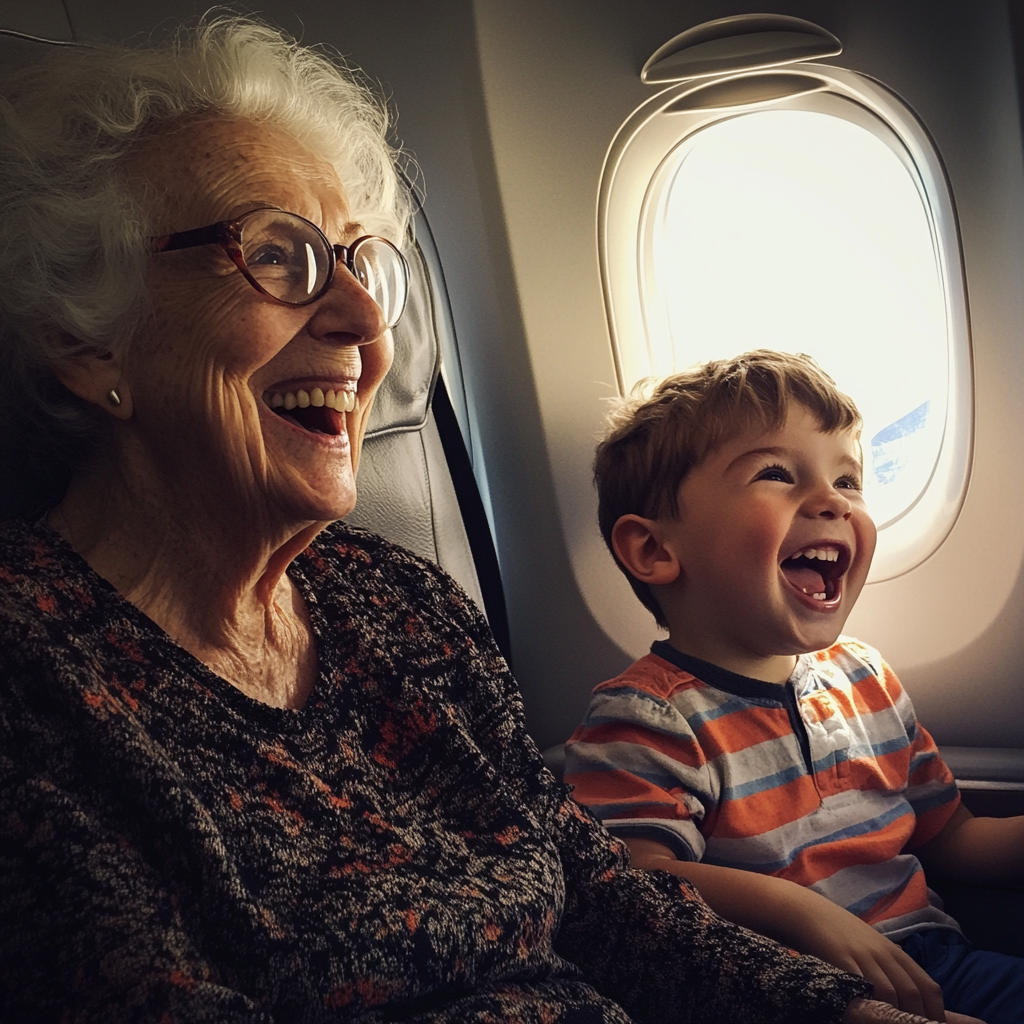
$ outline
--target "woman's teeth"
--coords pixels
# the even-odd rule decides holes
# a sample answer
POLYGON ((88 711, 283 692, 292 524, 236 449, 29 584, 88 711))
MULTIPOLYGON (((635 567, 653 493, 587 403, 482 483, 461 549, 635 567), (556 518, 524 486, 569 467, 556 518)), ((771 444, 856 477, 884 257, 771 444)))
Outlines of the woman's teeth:
POLYGON ((267 401, 272 409, 282 409, 289 411, 298 408, 303 409, 309 407, 326 407, 341 412, 354 412, 358 404, 357 394, 353 391, 329 389, 325 391, 317 386, 308 391, 303 389, 295 391, 269 393, 267 401))

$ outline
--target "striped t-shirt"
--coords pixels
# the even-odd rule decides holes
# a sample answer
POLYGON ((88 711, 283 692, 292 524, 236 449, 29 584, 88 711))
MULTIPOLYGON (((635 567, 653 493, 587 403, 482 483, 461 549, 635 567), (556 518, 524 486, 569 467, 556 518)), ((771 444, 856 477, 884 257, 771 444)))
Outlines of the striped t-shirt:
POLYGON ((814 889, 896 940, 930 927, 958 927, 928 886, 913 850, 938 834, 960 803, 954 779, 895 676, 874 649, 843 636, 830 650, 802 655, 785 686, 751 679, 683 654, 661 641, 622 675, 597 687, 585 719, 566 746, 566 781, 575 787, 574 797, 597 814, 614 834, 651 838, 671 848, 677 857, 779 876, 814 889))

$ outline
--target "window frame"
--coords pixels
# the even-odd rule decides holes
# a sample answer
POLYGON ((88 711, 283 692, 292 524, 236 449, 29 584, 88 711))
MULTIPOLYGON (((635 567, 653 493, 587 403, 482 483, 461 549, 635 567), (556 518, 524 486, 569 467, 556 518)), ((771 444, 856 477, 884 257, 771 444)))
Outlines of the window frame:
POLYGON ((948 392, 942 438, 933 471, 914 503, 881 528, 869 583, 901 576, 928 558, 940 546, 955 524, 969 485, 973 451, 973 365, 967 296, 956 210, 945 169, 933 140, 913 112, 882 84, 853 71, 816 64, 790 64, 782 68, 723 74, 668 87, 640 106, 623 125, 611 143, 602 172, 598 206, 598 251, 606 313, 619 392, 624 395, 635 381, 654 373, 644 300, 645 250, 645 222, 659 202, 658 190, 678 148, 704 128, 752 111, 775 109, 808 110, 841 117, 871 131, 900 159, 918 189, 929 224, 946 306, 948 392), (726 106, 701 106, 702 93, 713 98, 725 93, 760 95, 772 92, 772 81, 780 83, 780 96, 726 106), (803 92, 792 84, 805 79, 803 92))

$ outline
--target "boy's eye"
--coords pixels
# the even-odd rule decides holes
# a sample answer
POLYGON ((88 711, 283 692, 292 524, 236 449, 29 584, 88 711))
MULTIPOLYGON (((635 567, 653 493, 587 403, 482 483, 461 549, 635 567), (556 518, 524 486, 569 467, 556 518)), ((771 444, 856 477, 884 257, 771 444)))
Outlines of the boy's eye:
POLYGON ((778 465, 772 465, 764 468, 758 472, 756 479, 777 482, 793 483, 793 479, 791 474, 784 466, 778 465))
POLYGON ((861 483, 859 479, 854 477, 842 477, 836 481, 835 486, 838 488, 850 489, 860 491, 861 489, 861 483))

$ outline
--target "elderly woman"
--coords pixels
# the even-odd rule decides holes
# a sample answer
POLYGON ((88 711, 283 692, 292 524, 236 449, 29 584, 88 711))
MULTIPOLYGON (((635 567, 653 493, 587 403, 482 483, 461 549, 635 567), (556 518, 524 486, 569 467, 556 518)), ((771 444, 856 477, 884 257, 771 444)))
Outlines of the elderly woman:
POLYGON ((624 849, 567 798, 524 733, 517 691, 477 610, 440 571, 381 539, 338 522, 353 508, 360 447, 374 395, 388 368, 408 283, 400 246, 408 207, 384 139, 385 116, 346 72, 258 23, 220 18, 151 50, 68 49, 6 76, 0 101, 0 351, 7 451, 21 458, 24 514, 0 526, 0 1001, 5 1022, 385 1022, 866 1021, 888 1019, 861 980, 717 919, 687 884, 667 874, 628 871, 624 849))

